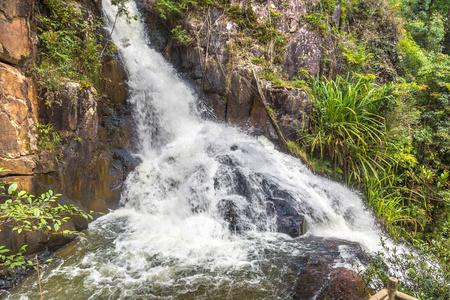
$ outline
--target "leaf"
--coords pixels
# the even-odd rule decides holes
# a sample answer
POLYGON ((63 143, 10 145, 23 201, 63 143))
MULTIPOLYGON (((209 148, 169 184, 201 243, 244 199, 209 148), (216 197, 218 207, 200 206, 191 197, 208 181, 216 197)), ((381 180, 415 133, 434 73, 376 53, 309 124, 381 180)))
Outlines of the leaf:
POLYGON ((40 210, 37 208, 35 208, 34 211, 34 215, 35 217, 39 217, 40 215, 40 210))
POLYGON ((60 225, 57 223, 55 223, 54 226, 55 231, 58 231, 60 229, 60 225))
POLYGON ((8 194, 12 194, 15 190, 16 192, 17 187, 17 183, 13 183, 9 186, 8 190, 8 194))

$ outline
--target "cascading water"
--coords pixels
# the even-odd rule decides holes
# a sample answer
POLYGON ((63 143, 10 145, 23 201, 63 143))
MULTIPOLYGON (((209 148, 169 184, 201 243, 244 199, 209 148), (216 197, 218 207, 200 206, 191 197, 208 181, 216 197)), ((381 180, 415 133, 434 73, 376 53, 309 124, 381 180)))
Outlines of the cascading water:
MULTIPOLYGON (((247 136, 236 129, 200 119, 196 111, 196 96, 158 52, 149 48, 142 24, 138 22, 129 23, 119 18, 112 36, 122 56, 129 75, 130 97, 140 141, 139 155, 143 163, 128 177, 122 199, 123 207, 93 222, 85 238, 63 251, 61 260, 42 272, 45 299, 285 299, 291 297, 298 276, 311 257, 334 254, 332 263, 341 265, 356 259, 353 254, 358 244, 367 249, 377 248, 380 234, 373 219, 356 194, 336 183, 313 175, 296 159, 277 151, 269 141, 247 136), (307 234, 298 238, 292 238, 285 234, 276 232, 276 217, 267 209, 270 199, 281 199, 305 216, 308 226, 307 234), (224 217, 232 207, 233 221, 224 217)), ((18 289, 6 296, 11 299, 35 297, 36 282, 31 278, 18 289)), ((108 0, 103 0, 107 19, 114 20, 116 10, 108 0)), ((129 3, 130 14, 137 14, 135 3, 129 3)))

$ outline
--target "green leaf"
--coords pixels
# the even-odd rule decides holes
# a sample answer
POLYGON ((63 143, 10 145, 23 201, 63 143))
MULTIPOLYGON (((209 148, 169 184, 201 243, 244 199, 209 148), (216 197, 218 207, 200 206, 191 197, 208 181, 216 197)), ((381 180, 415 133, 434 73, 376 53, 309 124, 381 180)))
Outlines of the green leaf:
POLYGON ((55 223, 54 226, 55 231, 58 231, 60 229, 60 225, 57 223, 55 223))
POLYGON ((12 194, 15 190, 16 192, 17 187, 17 183, 13 183, 9 186, 8 190, 8 194, 12 194))

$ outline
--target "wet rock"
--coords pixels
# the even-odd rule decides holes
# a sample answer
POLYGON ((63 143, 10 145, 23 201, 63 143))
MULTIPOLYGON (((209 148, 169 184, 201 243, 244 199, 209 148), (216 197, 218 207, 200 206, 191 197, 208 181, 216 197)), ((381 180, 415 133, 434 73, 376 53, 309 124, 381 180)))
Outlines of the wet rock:
POLYGON ((246 123, 250 116, 250 112, 252 107, 252 94, 253 96, 251 81, 247 70, 243 69, 239 69, 231 75, 230 85, 229 90, 227 96, 228 101, 227 104, 227 121, 233 124, 238 124, 242 126, 246 123))
POLYGON ((119 160, 123 165, 127 173, 129 173, 135 169, 142 161, 139 157, 132 155, 128 149, 126 148, 121 148, 119 149, 112 149, 114 159, 119 160))
POLYGON ((225 72, 219 64, 213 64, 211 63, 207 65, 206 70, 204 86, 203 90, 206 92, 210 91, 214 92, 218 94, 224 94, 226 89, 226 83, 225 72))
POLYGON ((271 136, 270 131, 273 127, 272 128, 271 120, 264 106, 258 96, 253 97, 253 102, 250 114, 250 132, 255 135, 260 135, 271 136))
POLYGON ((101 92, 106 94, 109 99, 114 103, 124 104, 128 96, 127 75, 125 70, 121 64, 118 58, 110 55, 103 56, 103 65, 102 72, 103 76, 108 79, 103 81, 101 88, 101 92))
POLYGON ((226 107, 227 105, 223 97, 217 94, 208 94, 207 96, 211 102, 211 106, 213 111, 219 120, 223 120, 223 122, 226 118, 226 107))
POLYGON ((299 262, 301 266, 298 273, 292 293, 292 299, 300 300, 319 299, 367 299, 367 293, 364 285, 360 278, 357 277, 353 271, 342 267, 335 268, 336 263, 349 263, 350 256, 352 261, 362 260, 364 255, 360 245, 356 243, 337 239, 325 239, 311 236, 309 237, 301 238, 302 245, 308 245, 303 247, 307 247, 310 252, 309 256, 301 258, 299 262), (343 257, 341 251, 344 247, 351 255, 343 257))
POLYGON ((324 289, 321 293, 317 298, 319 300, 334 299, 338 300, 353 299, 367 299, 372 294, 369 288, 364 284, 363 279, 355 274, 355 272, 351 270, 341 267, 333 268, 328 275, 329 279, 328 283, 324 289))
POLYGON ((239 224, 240 218, 237 205, 236 205, 234 201, 227 199, 223 199, 218 202, 218 209, 223 219, 229 223, 229 230, 232 232, 240 232, 242 229, 239 224))
POLYGON ((287 234, 292 237, 297 237, 306 233, 306 222, 305 217, 299 214, 293 207, 289 202, 284 199, 278 198, 268 198, 269 202, 267 203, 267 207, 268 215, 271 216, 275 215, 276 217, 277 232, 283 233, 287 234))

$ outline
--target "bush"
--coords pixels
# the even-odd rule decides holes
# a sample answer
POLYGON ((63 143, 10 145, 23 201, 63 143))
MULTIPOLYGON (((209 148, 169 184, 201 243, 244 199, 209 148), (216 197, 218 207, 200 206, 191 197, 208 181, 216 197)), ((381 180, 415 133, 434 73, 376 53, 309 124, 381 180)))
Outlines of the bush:
POLYGON ((344 172, 344 179, 352 172, 357 180, 367 179, 372 174, 377 175, 378 171, 388 165, 390 159, 383 150, 386 142, 386 133, 384 119, 380 114, 382 109, 390 99, 390 86, 379 86, 372 83, 366 77, 347 77, 347 79, 338 76, 335 81, 324 79, 312 79, 312 91, 314 99, 311 117, 312 123, 311 134, 306 135, 305 141, 311 148, 311 153, 318 152, 321 158, 325 156, 333 162, 336 172, 344 172))
MULTIPOLYGON (((75 216, 80 216, 86 219, 93 219, 92 215, 87 213, 73 205, 62 205, 56 202, 57 198, 62 195, 57 194, 55 195, 51 190, 38 196, 34 196, 26 191, 17 191, 18 186, 17 183, 10 183, 0 180, 0 197, 6 199, 0 206, 0 228, 7 224, 15 231, 19 234, 23 231, 36 231, 34 230, 46 231, 50 233, 55 233, 60 231, 64 234, 83 234, 77 231, 65 230, 61 230, 61 225, 75 216)), ((4 246, 0 246, 0 267, 5 267, 14 272, 16 267, 20 267, 26 270, 26 266, 34 264, 29 260, 25 259, 23 255, 25 251, 26 245, 24 245, 18 253, 6 254, 11 251, 4 246)), ((0 173, 7 170, 0 167, 0 173)))
POLYGON ((382 242, 383 251, 378 252, 373 255, 369 255, 368 264, 363 270, 360 265, 358 271, 367 285, 377 290, 382 289, 387 281, 389 276, 395 277, 399 279, 399 290, 420 299, 450 299, 450 249, 442 246, 438 241, 433 241, 428 244, 417 244, 417 250, 403 249, 399 249, 387 246, 384 240, 382 242))

